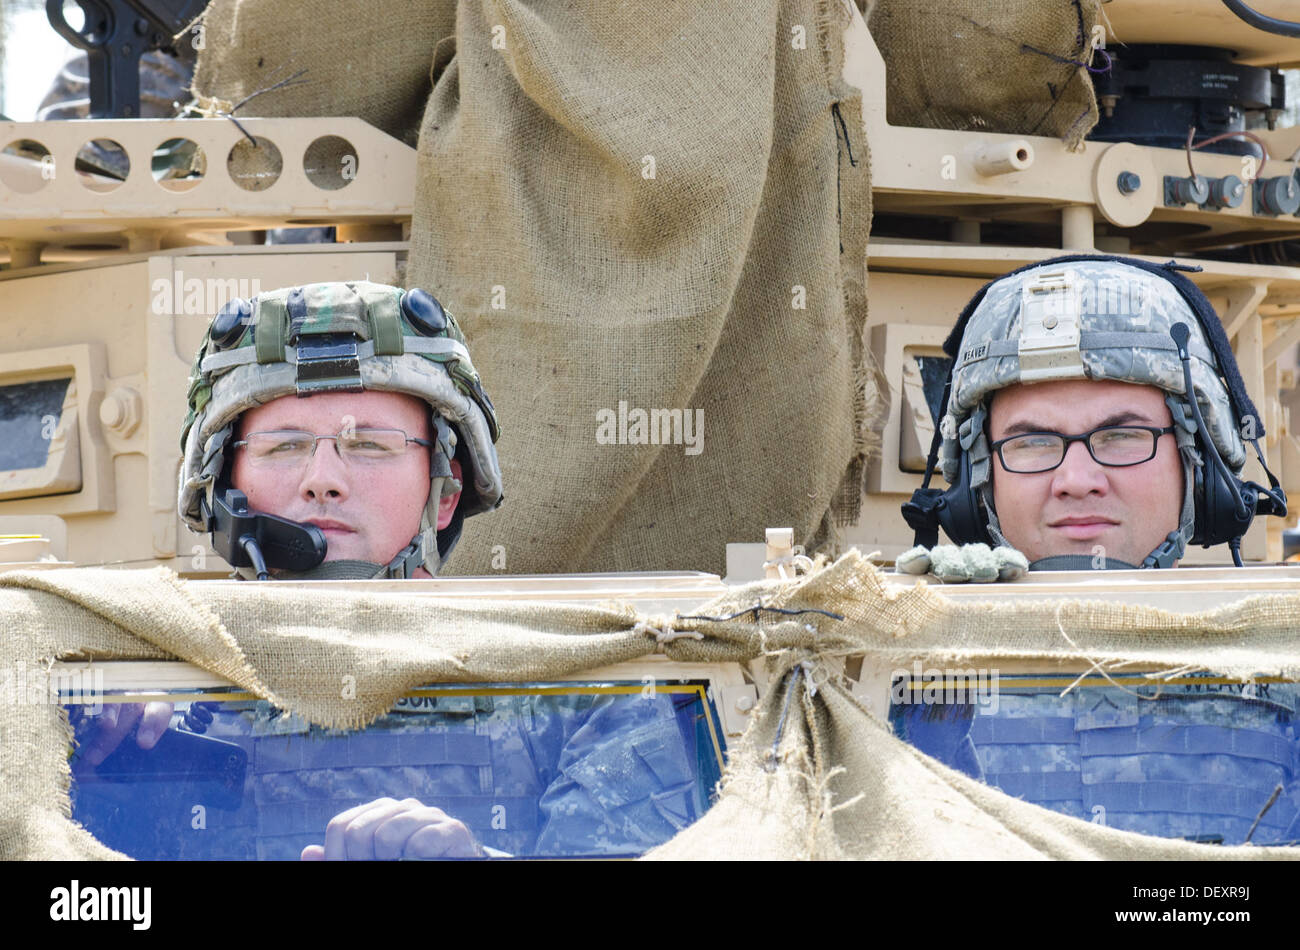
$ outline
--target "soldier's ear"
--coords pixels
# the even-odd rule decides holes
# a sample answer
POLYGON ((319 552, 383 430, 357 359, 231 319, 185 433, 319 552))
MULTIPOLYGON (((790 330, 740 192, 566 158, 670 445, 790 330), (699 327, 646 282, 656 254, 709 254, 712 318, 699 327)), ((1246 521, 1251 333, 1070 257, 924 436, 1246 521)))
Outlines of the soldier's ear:
MULTIPOLYGON (((462 492, 458 491, 451 495, 444 495, 439 501, 437 523, 436 528, 441 531, 450 524, 462 492)), ((463 483, 462 468, 460 462, 454 458, 449 462, 453 477, 463 483)))

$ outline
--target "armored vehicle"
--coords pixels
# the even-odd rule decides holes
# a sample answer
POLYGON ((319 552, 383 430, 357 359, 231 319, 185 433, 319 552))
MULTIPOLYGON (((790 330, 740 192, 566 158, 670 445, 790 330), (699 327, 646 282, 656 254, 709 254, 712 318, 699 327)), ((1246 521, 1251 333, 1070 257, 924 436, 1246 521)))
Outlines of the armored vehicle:
MULTIPOLYGON (((393 581, 236 581, 208 538, 192 533, 177 514, 179 447, 194 356, 224 304, 280 288, 351 279, 405 286, 422 183, 417 147, 355 116, 255 116, 209 100, 182 117, 0 121, 0 579, 6 622, 6 770, 22 748, 40 760, 13 793, 63 831, 25 838, 24 857, 126 855, 171 858, 398 857, 403 849, 352 854, 327 827, 367 802, 417 800, 465 823, 478 855, 825 857, 1194 856, 1207 845, 1294 845, 1298 840, 1297 577, 1287 534, 1297 517, 1255 518, 1238 544, 1246 567, 1232 567, 1228 545, 1189 549, 1178 570, 1032 572, 1011 583, 948 586, 891 571, 915 536, 899 510, 922 486, 954 357, 943 345, 964 305, 992 277, 1065 254, 1122 254, 1157 265, 1175 259, 1211 301, 1257 409, 1262 454, 1285 495, 1300 499, 1300 436, 1292 429, 1300 326, 1300 134, 1287 69, 1300 65, 1300 25, 1281 20, 1288 4, 1221 0, 1134 0, 1064 5, 1047 28, 1065 52, 1027 52, 1015 3, 973 31, 1005 45, 1004 75, 1023 56, 1051 60, 1084 104, 1072 123, 981 114, 978 101, 937 110, 927 68, 909 71, 902 4, 819 5, 859 108, 827 109, 822 134, 869 148, 872 226, 861 271, 870 308, 858 329, 876 415, 852 523, 813 536, 772 511, 768 536, 726 536, 726 575, 643 562, 634 573, 512 574, 506 548, 489 576, 393 581), (153 743, 137 738, 152 703, 168 720, 153 743)), ((962 37, 937 4, 917 4, 941 38, 962 37)), ((89 112, 123 107, 93 92, 94 52, 89 112)), ((679 502, 685 511, 713 503, 703 489, 679 502)), ((1251 458, 1242 477, 1263 484, 1266 472, 1251 458)), ((156 42, 181 47, 198 26, 156 42)))

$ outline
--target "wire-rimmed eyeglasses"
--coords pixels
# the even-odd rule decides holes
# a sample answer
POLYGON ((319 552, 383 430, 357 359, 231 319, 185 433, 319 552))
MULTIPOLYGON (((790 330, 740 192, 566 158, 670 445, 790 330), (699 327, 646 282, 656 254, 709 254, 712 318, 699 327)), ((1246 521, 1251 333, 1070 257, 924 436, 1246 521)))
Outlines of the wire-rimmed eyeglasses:
POLYGON ((323 439, 334 439, 337 454, 346 462, 368 465, 382 464, 402 457, 409 442, 430 448, 433 443, 426 439, 410 437, 402 429, 367 428, 346 428, 334 435, 318 435, 302 430, 280 430, 252 432, 233 444, 233 448, 244 448, 248 462, 259 467, 294 468, 302 465, 315 453, 318 442, 323 439))

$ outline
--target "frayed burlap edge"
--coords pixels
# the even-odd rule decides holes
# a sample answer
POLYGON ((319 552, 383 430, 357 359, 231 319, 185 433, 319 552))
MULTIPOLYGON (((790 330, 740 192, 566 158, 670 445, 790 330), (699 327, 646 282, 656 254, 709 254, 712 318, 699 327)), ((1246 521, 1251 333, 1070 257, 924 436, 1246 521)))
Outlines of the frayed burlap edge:
MULTIPOLYGON (((736 589, 682 616, 645 617, 632 610, 511 602, 455 604, 402 593, 320 592, 272 585, 184 583, 165 569, 114 572, 91 569, 3 575, 0 585, 0 663, 40 670, 55 658, 185 659, 321 726, 360 726, 386 711, 407 689, 428 682, 536 681, 641 657, 657 651, 684 662, 744 662, 759 657, 803 695, 789 706, 777 753, 786 771, 766 769, 789 685, 768 691, 753 724, 732 755, 722 796, 712 811, 655 855, 677 855, 694 846, 693 856, 911 857, 930 827, 932 856, 965 856, 939 840, 939 824, 889 797, 899 769, 941 807, 959 815, 968 839, 1028 842, 1002 848, 1008 856, 1091 857, 1124 854, 1181 857, 1234 857, 1239 849, 1208 851, 1131 835, 1115 846, 1113 832, 1040 810, 948 770, 898 741, 851 696, 831 659, 846 656, 964 662, 1014 657, 1116 664, 1138 662, 1169 670, 1205 669, 1236 676, 1300 674, 1300 650, 1293 636, 1300 595, 1260 595, 1195 615, 1089 599, 955 604, 926 582, 896 588, 855 549, 830 566, 791 581, 764 581, 736 589), (763 837, 764 815, 789 814, 793 801, 800 817, 783 834, 763 837), (335 673, 354 670, 356 696, 340 699, 335 673), (902 837, 860 810, 867 806, 910 830, 902 837), (774 812, 754 808, 759 800, 785 804, 774 812), (770 612, 770 607, 810 612, 793 615, 770 612)), ((68 822, 68 728, 57 706, 1 705, 0 858, 108 857, 112 854, 68 822)))
POLYGON ((873 213, 870 146, 864 131, 862 90, 844 80, 844 35, 852 20, 852 12, 842 3, 826 2, 819 8, 818 33, 832 103, 840 153, 840 229, 841 249, 839 264, 847 336, 850 341, 854 383, 853 404, 855 436, 848 468, 819 530, 808 545, 810 551, 839 554, 837 529, 858 523, 867 462, 879 449, 878 425, 885 408, 880 386, 882 379, 866 343, 868 312, 868 284, 867 251, 873 213))

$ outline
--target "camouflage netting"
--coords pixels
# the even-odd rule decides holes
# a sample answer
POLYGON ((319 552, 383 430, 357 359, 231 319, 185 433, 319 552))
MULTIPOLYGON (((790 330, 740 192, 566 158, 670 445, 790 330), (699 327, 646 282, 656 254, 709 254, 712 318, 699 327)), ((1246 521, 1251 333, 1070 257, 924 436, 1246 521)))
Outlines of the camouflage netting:
POLYGON ((1094 88, 1088 73, 1094 27, 1099 21, 1099 0, 874 0, 868 24, 887 66, 887 119, 893 125, 1062 137, 1071 149, 1077 149, 1099 118, 1094 88))
POLYGON ((791 525, 798 541, 816 547, 857 516, 875 397, 862 339, 866 316, 866 243, 870 219, 869 157, 856 90, 840 78, 849 7, 835 0, 722 0, 705 4, 534 3, 523 0, 396 4, 380 18, 361 0, 215 0, 206 16, 207 38, 195 78, 195 91, 232 102, 305 67, 307 84, 267 93, 249 102, 239 115, 356 115, 398 137, 418 142, 418 178, 406 284, 428 288, 462 319, 472 352, 503 423, 499 450, 507 492, 506 509, 471 525, 449 567, 456 573, 488 573, 501 549, 509 572, 723 569, 726 541, 759 538, 769 524, 791 525), (652 443, 644 422, 606 445, 597 427, 604 417, 674 410, 702 416, 702 432, 678 425, 668 445, 652 443))
MULTIPOLYGON (((751 613, 727 622, 637 617, 633 611, 510 602, 457 605, 411 594, 345 591, 330 595, 280 586, 185 583, 166 570, 113 572, 91 569, 4 575, 0 580, 0 664, 34 669, 58 657, 184 658, 322 726, 361 725, 383 713, 407 689, 430 682, 537 681, 636 658, 655 651, 655 628, 699 631, 704 639, 679 638, 664 644, 669 657, 683 661, 742 661, 764 655, 779 687, 768 691, 746 736, 734 747, 719 801, 701 820, 649 855, 670 858, 1185 858, 1300 857, 1300 849, 1217 848, 1123 832, 1045 811, 949 770, 903 743, 858 703, 833 671, 845 654, 899 664, 916 656, 964 665, 1015 658, 1149 663, 1163 669, 1206 668, 1237 676, 1300 674, 1300 650, 1294 635, 1300 595, 1258 596, 1212 611, 1189 615, 1096 600, 954 604, 931 587, 889 588, 880 571, 852 550, 833 565, 803 578, 742 587, 690 613, 723 617, 755 604, 840 613, 843 621, 816 613, 756 624, 751 613), (344 676, 355 677, 356 698, 342 698, 344 676), (786 695, 792 700, 777 738, 786 695), (769 771, 772 743, 780 750, 769 771)), ((67 747, 71 733, 57 706, 4 702, 0 708, 0 859, 112 857, 112 853, 69 820, 67 747)))

